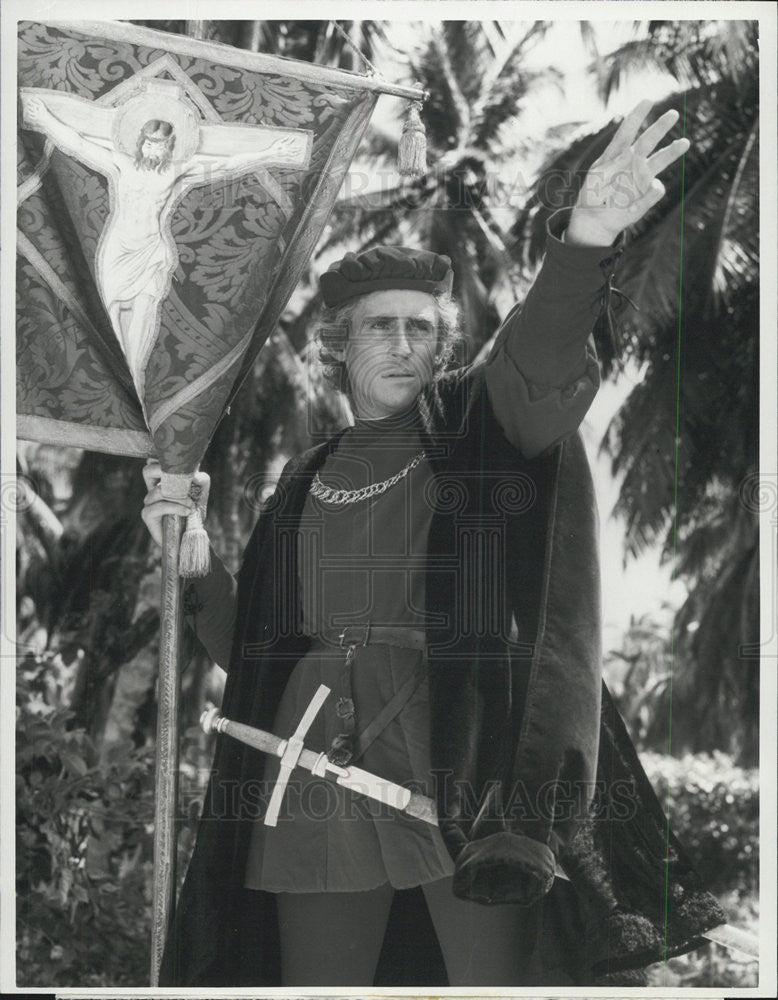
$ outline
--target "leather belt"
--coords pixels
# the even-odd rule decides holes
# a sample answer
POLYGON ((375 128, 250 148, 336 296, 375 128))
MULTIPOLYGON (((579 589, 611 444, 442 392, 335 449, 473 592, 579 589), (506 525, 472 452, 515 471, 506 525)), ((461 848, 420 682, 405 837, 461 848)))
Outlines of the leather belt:
POLYGON ((352 667, 357 647, 384 644, 423 651, 426 646, 426 635, 422 630, 406 627, 373 626, 369 623, 356 623, 338 629, 326 629, 312 636, 312 645, 345 650, 345 658, 340 678, 340 695, 336 703, 336 713, 340 721, 340 731, 333 739, 327 754, 331 763, 344 767, 360 756, 380 733, 402 709, 424 678, 426 671, 426 665, 423 656, 410 676, 373 721, 357 737, 355 708, 351 680, 352 667))
POLYGON ((339 627, 325 629, 311 636, 313 644, 343 649, 354 648, 377 644, 385 644, 412 649, 423 650, 426 646, 426 636, 424 631, 410 627, 398 626, 390 627, 373 625, 369 623, 360 623, 339 627))

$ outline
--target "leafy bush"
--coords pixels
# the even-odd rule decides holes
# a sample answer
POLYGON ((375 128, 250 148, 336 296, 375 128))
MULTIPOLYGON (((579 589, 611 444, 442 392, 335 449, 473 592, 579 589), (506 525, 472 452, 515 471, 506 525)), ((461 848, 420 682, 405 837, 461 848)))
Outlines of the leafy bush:
POLYGON ((94 744, 82 728, 72 727, 73 713, 55 706, 57 655, 48 651, 40 656, 28 655, 17 669, 17 950, 19 983, 28 986, 142 985, 148 982, 153 818, 153 747, 114 746, 108 759, 99 759, 94 744))
MULTIPOLYGON (((664 603, 660 614, 633 615, 618 647, 607 651, 604 660, 604 676, 619 711, 624 718, 631 736, 639 749, 666 753, 671 740, 673 754, 690 753, 699 754, 725 750, 737 764, 746 768, 758 766, 758 680, 752 660, 742 660, 743 676, 739 686, 731 684, 722 691, 720 677, 723 668, 716 656, 708 656, 705 661, 711 674, 710 683, 702 689, 699 674, 700 667, 688 649, 700 630, 696 621, 689 621, 681 628, 671 605, 664 603)), ((687 617, 691 605, 685 606, 687 617)))
MULTIPOLYGON (((670 823, 709 889, 717 895, 731 925, 758 936, 758 832, 759 802, 758 771, 735 766, 732 756, 719 752, 708 754, 687 754, 681 759, 643 750, 641 761, 670 818, 670 823)), ((651 967, 648 971, 648 985, 652 987, 748 988, 758 985, 758 961, 740 952, 710 942, 705 948, 651 967)))
POLYGON ((715 751, 711 754, 686 755, 680 759, 647 752, 641 753, 641 760, 661 801, 666 805, 672 827, 690 855, 701 876, 713 891, 739 890, 754 891, 758 883, 759 788, 757 771, 736 766, 731 756, 715 751))
MULTIPOLYGON (((74 712, 59 706, 65 702, 62 658, 49 650, 40 655, 27 654, 17 665, 16 789, 17 871, 17 955, 19 983, 25 986, 145 986, 149 983, 152 886, 153 882, 154 744, 137 747, 129 742, 117 744, 101 756, 84 728, 74 725, 74 712)), ((179 884, 192 850, 212 746, 199 728, 185 730, 181 742, 177 856, 179 884)))

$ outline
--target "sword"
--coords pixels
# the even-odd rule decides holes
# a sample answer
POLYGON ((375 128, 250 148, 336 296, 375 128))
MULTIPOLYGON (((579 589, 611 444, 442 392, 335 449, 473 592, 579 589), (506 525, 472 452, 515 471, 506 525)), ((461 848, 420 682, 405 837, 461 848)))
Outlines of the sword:
POLYGON ((326 753, 318 753, 304 748, 304 738, 314 719, 330 692, 330 688, 321 684, 306 709, 293 735, 288 739, 283 739, 265 731, 226 719, 214 708, 203 713, 200 721, 203 731, 224 733, 260 751, 281 758, 279 777, 274 787, 264 820, 265 825, 276 826, 282 802, 292 770, 297 766, 302 767, 321 778, 330 773, 335 776, 335 783, 399 810, 432 825, 437 825, 436 805, 432 799, 355 766, 343 767, 334 764, 328 760, 326 753))
MULTIPOLYGON (((200 723, 205 733, 215 732, 225 734, 259 751, 281 759, 279 776, 273 789, 264 820, 265 825, 276 826, 281 806, 291 773, 295 767, 302 767, 318 777, 335 775, 335 783, 390 806, 434 826, 438 825, 436 804, 431 798, 354 766, 343 767, 330 763, 325 752, 317 753, 304 747, 304 738, 316 716, 330 693, 330 688, 322 684, 318 688, 302 716, 292 736, 284 739, 260 729, 230 720, 220 715, 215 707, 202 713, 200 723)), ((754 958, 759 958, 759 942, 755 936, 729 924, 721 924, 699 935, 730 950, 738 950, 754 958)), ((557 861, 556 876, 569 881, 568 877, 557 861)))

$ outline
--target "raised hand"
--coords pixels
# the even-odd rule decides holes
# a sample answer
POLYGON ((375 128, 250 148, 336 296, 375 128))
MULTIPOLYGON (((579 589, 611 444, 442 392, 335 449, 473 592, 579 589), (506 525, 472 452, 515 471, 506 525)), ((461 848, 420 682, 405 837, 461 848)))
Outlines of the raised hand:
POLYGON ((656 150, 658 144, 678 120, 678 112, 671 110, 662 115, 638 136, 640 128, 654 103, 647 99, 640 102, 624 119, 604 152, 590 167, 576 201, 564 239, 575 244, 607 246, 611 244, 622 230, 636 222, 664 196, 665 188, 657 176, 690 148, 690 141, 684 137, 656 150))

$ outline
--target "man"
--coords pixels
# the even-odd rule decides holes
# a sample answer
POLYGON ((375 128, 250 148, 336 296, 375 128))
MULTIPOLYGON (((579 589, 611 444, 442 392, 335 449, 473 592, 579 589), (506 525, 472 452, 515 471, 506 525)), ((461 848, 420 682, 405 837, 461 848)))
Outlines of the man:
MULTIPOLYGON (((371 985, 396 889, 420 887, 440 944, 450 985, 491 986, 549 982, 553 963, 578 984, 614 967, 639 966, 696 945, 695 936, 723 918, 672 841, 667 859, 660 812, 649 788, 637 787, 616 827, 614 785, 605 786, 610 859, 587 815, 604 753, 618 754, 622 773, 642 775, 627 739, 602 718, 596 523, 591 481, 580 441, 572 436, 597 390, 598 374, 589 337, 603 280, 612 273, 619 234, 663 194, 654 176, 687 148, 685 140, 651 153, 676 119, 670 112, 635 139, 649 106, 645 101, 626 120, 586 180, 564 231, 550 232, 546 262, 522 308, 509 315, 485 365, 445 372, 451 329, 449 261, 436 253, 385 247, 346 257, 321 277, 327 314, 322 357, 352 402, 357 425, 287 465, 248 545, 236 586, 220 564, 196 586, 198 632, 216 661, 229 666, 223 713, 238 721, 289 735, 317 684, 325 681, 338 695, 309 734, 309 744, 343 767, 354 761, 389 781, 421 783, 438 800, 439 830, 391 821, 340 796, 331 816, 311 809, 312 797, 330 787, 301 777, 285 823, 268 829, 252 796, 276 779, 277 765, 224 738, 219 744, 196 847, 163 961, 161 980, 172 985, 371 985), (561 913, 555 945, 567 954, 549 961, 539 934, 561 913), (557 861, 569 870, 574 895, 552 894, 557 861), (637 877, 638 892, 624 889, 628 866, 637 877), (670 933, 661 903, 670 883, 670 933), (657 871, 646 845, 667 864, 657 871), (619 205, 627 180, 635 196, 619 205)), ((155 468, 146 468, 149 490, 144 517, 155 535, 163 514, 187 509, 159 499, 155 468)))

